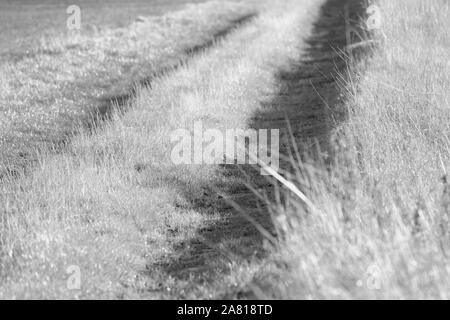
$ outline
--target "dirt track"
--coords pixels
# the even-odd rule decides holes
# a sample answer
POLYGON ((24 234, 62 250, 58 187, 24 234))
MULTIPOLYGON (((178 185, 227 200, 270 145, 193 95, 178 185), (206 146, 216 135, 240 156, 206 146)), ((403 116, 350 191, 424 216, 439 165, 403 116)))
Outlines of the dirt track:
MULTIPOLYGON (((166 151, 163 156, 148 154, 143 157, 131 158, 119 163, 114 188, 123 187, 127 194, 117 193, 114 200, 126 199, 129 191, 134 194, 145 192, 145 202, 138 211, 139 217, 133 215, 136 206, 124 207, 125 221, 133 226, 123 231, 123 238, 131 242, 128 253, 139 243, 140 249, 134 255, 139 256, 139 266, 126 267, 124 271, 133 273, 133 279, 143 279, 144 289, 139 281, 135 294, 141 296, 179 298, 205 296, 204 292, 197 294, 191 292, 202 291, 202 285, 210 286, 230 273, 231 265, 245 265, 249 260, 266 256, 261 229, 266 230, 266 236, 274 238, 276 235, 267 203, 259 200, 247 186, 251 185, 271 200, 275 198, 273 182, 261 176, 259 168, 247 165, 223 165, 209 169, 207 180, 202 179, 202 172, 196 172, 187 178, 178 172, 173 162, 169 168, 153 165, 171 153, 166 151), (169 189, 164 205, 170 208, 167 216, 165 211, 159 216, 159 199, 153 203, 153 199, 160 196, 160 183, 169 189), (123 174, 135 177, 136 181, 123 180, 123 174), (174 219, 184 220, 179 225, 189 230, 180 230, 174 219), (195 224, 189 221, 191 215, 199 217, 195 224), (155 210, 159 221, 150 221, 155 210), (234 203, 242 209, 237 211, 230 203, 234 203), (143 184, 139 181, 145 177, 150 181, 143 184), (200 189, 200 195, 191 193, 200 189), (135 244, 134 237, 140 238, 135 244)), ((149 91, 149 96, 176 92, 183 83, 179 77, 186 70, 201 78, 204 70, 209 72, 211 60, 217 69, 204 81, 187 89, 194 91, 212 87, 220 89, 224 78, 230 83, 217 105, 241 89, 241 78, 245 79, 243 94, 249 100, 243 100, 251 110, 266 110, 262 112, 242 115, 238 110, 229 118, 216 118, 225 122, 229 120, 256 129, 280 129, 280 154, 287 154, 290 139, 286 124, 288 120, 298 143, 318 141, 323 152, 329 151, 328 144, 333 127, 330 116, 343 116, 328 107, 339 105, 340 91, 334 79, 335 74, 344 70, 345 62, 339 55, 346 43, 344 5, 360 2, 356 0, 329 0, 324 3, 309 33, 302 33, 301 26, 310 25, 307 13, 292 14, 284 8, 279 8, 286 22, 279 16, 268 14, 261 19, 241 13, 242 19, 228 21, 232 24, 217 32, 207 44, 186 49, 184 55, 192 56, 192 64, 200 63, 195 67, 171 65, 161 78, 169 80, 158 87, 159 79, 143 79, 144 89, 149 91), (275 64, 266 70, 269 80, 251 77, 267 66, 264 62, 283 55, 282 64, 275 64), (228 78, 223 74, 243 60, 249 69, 235 78, 228 78), (293 49, 271 50, 277 40, 293 49), (276 19, 268 32, 264 31, 264 23, 276 19), (280 31, 292 30, 287 37, 277 38, 280 31), (260 51, 263 57, 252 65, 252 58, 260 51), (250 82, 264 89, 251 92, 250 82), (255 41, 247 49, 245 42, 254 37, 255 41), (265 89, 269 92, 262 101, 259 94, 265 94, 265 89), (228 63, 220 70, 224 58, 228 63), (310 34, 307 39, 301 38, 304 34, 310 34)), ((170 136, 169 132, 182 122, 176 112, 164 114, 160 119, 157 113, 166 111, 167 101, 140 100, 136 97, 136 108, 129 111, 141 118, 146 113, 147 119, 133 132, 136 138, 147 137, 153 149, 159 143, 150 139, 170 136), (160 120, 165 120, 163 134, 157 131, 160 120)), ((253 291, 244 284, 233 286, 231 282, 213 294, 219 298, 242 298, 253 297, 253 291)), ((100 120, 107 120, 112 103, 127 108, 134 92, 107 97, 99 110, 100 120)), ((104 198, 94 199, 99 202, 95 214, 104 213, 106 225, 116 221, 110 214, 110 191, 105 189, 104 198)), ((84 225, 95 240, 88 247, 96 247, 98 240, 114 236, 113 227, 100 236, 88 219, 84 225)), ((85 173, 76 156, 68 155, 73 161, 73 167, 57 174, 58 178, 65 175, 76 177, 85 173)), ((109 162, 94 164, 93 171, 103 170, 108 179, 112 172, 109 162)), ((179 99, 180 110, 190 115, 185 120, 195 119, 196 112, 192 117, 182 97, 175 94, 173 100, 179 99)), ((92 187, 92 191, 100 189, 90 176, 83 179, 83 184, 92 187)), ((134 285, 123 284, 115 280, 120 290, 135 290, 134 285)), ((202 116, 209 115, 209 103, 200 99, 199 104, 205 103, 202 116)), ((78 206, 69 204, 66 209, 70 217, 78 206)), ((281 169, 289 171, 289 164, 280 159, 281 169)), ((102 251, 111 259, 115 259, 108 248, 102 251)), ((46 175, 41 177, 44 184, 52 180, 46 175)), ((313 2, 306 1, 296 6, 305 7, 313 2)), ((92 259, 98 261, 98 255, 92 250, 92 259)), ((308 9, 316 14, 317 5, 308 9)), ((83 194, 79 201, 82 205, 86 201, 83 194)), ((357 14, 358 8, 351 6, 353 14, 357 14)), ((111 156, 116 155, 116 148, 111 148, 111 156)), ((138 206, 144 198, 137 198, 138 206)), ((65 190, 66 181, 60 187, 65 190)), ((129 140, 119 142, 126 145, 129 140)), ((195 171, 195 166, 188 169, 195 171)))
MULTIPOLYGON (((141 36, 138 46, 143 47, 128 56, 135 56, 131 64, 124 59, 117 59, 112 47, 90 49, 94 52, 88 60, 83 56, 87 49, 83 49, 81 44, 69 45, 62 41, 68 41, 62 32, 55 42, 60 41, 64 44, 60 51, 45 50, 38 47, 33 53, 25 50, 21 53, 13 52, 7 55, 13 69, 4 69, 7 64, 0 64, 6 78, 1 78, 7 85, 2 93, 3 102, 0 106, 0 178, 17 176, 35 160, 36 149, 59 151, 83 128, 97 127, 105 120, 109 119, 114 110, 124 111, 135 95, 135 87, 149 85, 152 80, 175 70, 193 55, 208 48, 245 22, 251 19, 256 13, 250 6, 241 12, 237 10, 228 16, 220 8, 208 9, 218 17, 211 25, 195 16, 196 7, 192 6, 190 15, 191 22, 178 22, 186 24, 181 28, 186 34, 170 44, 170 38, 152 40, 152 35, 148 32, 141 36), (104 51, 108 66, 102 71, 98 53, 104 51), (164 52, 158 57, 158 52, 163 46, 167 46, 164 52), (12 70, 27 70, 16 75, 12 70), (197 34, 188 36, 190 28, 197 34), (228 20, 221 21, 221 14, 228 20), (18 86, 14 91, 11 86, 18 86), (150 49, 144 47, 151 44, 150 49), (200 27, 199 23, 207 24, 200 27)), ((184 10, 167 12, 161 17, 152 17, 139 24, 135 23, 121 29, 111 29, 113 33, 132 34, 141 28, 158 29, 158 19, 176 19, 176 14, 184 10)), ((116 46, 122 45, 128 51, 127 40, 116 36, 116 46)), ((96 35, 98 41, 105 41, 110 36, 96 35)), ((175 38, 179 30, 172 30, 175 38)), ((84 39, 89 39, 88 35, 83 35, 84 39)))
MULTIPOLYGON (((335 80, 336 74, 345 72, 346 62, 342 57, 346 43, 346 22, 344 16, 344 6, 348 5, 353 18, 357 19, 362 7, 353 0, 328 0, 321 8, 320 15, 313 27, 311 35, 306 41, 307 48, 298 57, 287 70, 280 70, 277 76, 281 90, 266 106, 267 112, 254 114, 250 122, 250 127, 257 129, 262 128, 280 129, 280 154, 287 154, 289 136, 286 120, 288 120, 293 132, 299 143, 305 142, 318 141, 323 152, 331 151, 328 145, 333 126, 331 112, 335 118, 346 116, 336 110, 329 110, 327 106, 337 106, 340 102, 340 89, 335 80)), ((265 255, 263 247, 263 236, 252 223, 212 189, 205 186, 203 201, 187 199, 193 203, 195 209, 203 211, 219 207, 221 218, 199 228, 195 237, 174 245, 175 254, 174 258, 147 267, 150 275, 154 269, 162 270, 169 276, 182 280, 195 279, 199 282, 207 282, 228 273, 230 256, 244 260, 265 255)), ((247 165, 233 166, 223 165, 216 174, 226 177, 239 177, 241 185, 218 185, 216 190, 221 190, 225 197, 238 205, 252 219, 275 236, 275 232, 267 205, 256 197, 245 185, 249 183, 272 200, 274 195, 273 183, 261 176, 255 168, 247 165)), ((237 289, 235 292, 228 292, 224 298, 254 298, 252 291, 237 289)), ((289 171, 289 164, 280 160, 281 169, 289 171)))

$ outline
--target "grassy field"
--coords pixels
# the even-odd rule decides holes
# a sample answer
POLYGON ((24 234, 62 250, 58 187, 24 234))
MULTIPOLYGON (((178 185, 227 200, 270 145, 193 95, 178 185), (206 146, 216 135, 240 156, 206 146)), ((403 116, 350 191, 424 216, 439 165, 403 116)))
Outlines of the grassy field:
MULTIPOLYGON (((138 90, 127 113, 114 115, 113 119, 93 134, 81 132, 59 156, 43 156, 34 172, 12 185, 4 184, 2 203, 8 208, 3 225, 3 269, 7 280, 2 282, 2 291, 6 297, 142 297, 216 297, 224 295, 239 282, 243 288, 247 282, 222 280, 222 276, 199 287, 199 281, 188 281, 179 274, 169 272, 172 259, 180 254, 177 249, 182 242, 195 238, 197 229, 210 224, 216 224, 233 215, 233 211, 220 212, 218 198, 202 196, 208 187, 222 182, 231 188, 241 182, 219 177, 215 166, 176 166, 170 162, 170 132, 189 125, 196 119, 205 119, 205 127, 214 125, 244 127, 252 114, 260 107, 258 102, 262 95, 268 98, 277 92, 277 69, 289 66, 290 59, 295 59, 302 42, 302 37, 317 6, 311 0, 267 5, 258 18, 196 56, 172 73, 153 80, 150 88, 143 87, 138 90), (80 267, 83 277, 81 290, 67 290, 67 268, 72 265, 80 267), (214 205, 195 205, 207 201, 214 205)), ((218 230, 225 239, 221 245, 238 247, 253 241, 254 236, 232 238, 236 230, 229 233, 218 230)), ((205 256, 196 252, 192 254, 193 266, 180 265, 177 272, 192 271, 205 261, 205 256)), ((216 261, 212 260, 197 277, 207 279, 206 275, 222 265, 224 261, 215 255, 216 261)))
POLYGON ((2 64, 0 97, 7 103, 1 111, 3 155, 12 155, 5 163, 16 165, 22 157, 10 150, 14 142, 34 141, 64 132, 69 124, 73 134, 58 151, 26 145, 36 160, 17 174, 8 173, 0 179, 0 298, 151 298, 286 298, 290 299, 339 298, 449 298, 450 187, 447 173, 450 169, 449 110, 449 1, 378 0, 383 18, 381 28, 372 33, 375 45, 362 53, 355 49, 355 59, 346 58, 348 25, 355 27, 367 17, 365 0, 290 0, 259 2, 214 2, 191 6, 180 11, 129 26, 111 25, 97 33, 88 32, 73 40, 61 34, 48 37, 32 55, 2 64), (279 128, 281 133, 281 176, 264 179, 255 166, 211 165, 175 165, 171 159, 171 134, 178 129, 191 129, 200 120, 204 128, 279 128), (106 95, 109 107, 108 117, 87 127, 65 116, 63 110, 95 109, 106 95), (80 286, 72 286, 74 270, 80 271, 80 286), (40 139, 32 140, 24 125, 34 133, 40 139))
POLYGON ((279 288, 275 296, 287 298, 438 299, 448 299, 450 295, 450 205, 450 188, 448 174, 450 167, 450 90, 450 66, 448 56, 450 45, 450 9, 448 1, 378 1, 383 17, 382 29, 376 32, 375 38, 379 43, 373 54, 351 69, 350 81, 341 82, 347 102, 331 106, 336 119, 346 118, 343 123, 337 123, 335 138, 335 160, 330 168, 325 169, 316 162, 294 160, 295 168, 292 182, 307 194, 314 207, 308 207, 300 198, 288 193, 286 203, 279 203, 275 208, 279 214, 278 227, 284 235, 276 247, 272 265, 262 279, 270 279, 271 274, 276 281, 260 284, 279 288))
MULTIPOLYGON (((0 65, 0 149, 0 175, 21 170, 22 164, 33 158, 35 148, 47 148, 52 145, 64 143, 78 128, 94 117, 106 118, 114 104, 125 108, 134 86, 149 80, 155 75, 178 65, 191 54, 191 50, 214 40, 217 34, 233 27, 238 20, 252 14, 250 6, 239 5, 232 2, 227 6, 218 1, 214 12, 211 4, 196 7, 190 6, 181 14, 177 11, 170 12, 160 17, 150 17, 144 21, 135 21, 126 27, 110 27, 103 25, 95 32, 83 32, 79 35, 69 35, 61 31, 51 36, 42 36, 37 38, 39 44, 33 46, 33 50, 16 52, 0 65)), ((116 9, 124 15, 133 16, 135 8, 131 6, 129 11, 116 9)), ((52 12, 43 11, 49 16, 41 23, 51 21, 52 12)), ((174 2, 172 7, 166 4, 167 11, 181 2, 174 2)), ((99 12, 100 16, 109 16, 104 12, 99 12)), ((29 26, 23 30, 33 29, 29 26)))
MULTIPOLYGON (((155 181, 146 187, 145 176, 139 175, 140 169, 153 160, 159 163, 165 159, 158 131, 164 123, 159 113, 170 111, 176 97, 167 95, 174 100, 158 106, 137 97, 148 90, 145 85, 137 87, 128 102, 132 111, 122 120, 120 108, 110 121, 93 131, 80 129, 79 135, 57 155, 41 149, 37 153, 37 163, 28 167, 29 171, 21 177, 6 174, 1 181, 1 204, 2 209, 1 232, 1 257, 2 297, 13 298, 154 298, 166 295, 166 278, 158 291, 158 278, 149 277, 147 267, 152 261, 162 261, 161 255, 168 251, 172 243, 165 239, 168 231, 163 226, 176 218, 175 201, 180 198, 175 189, 165 187, 161 177, 147 175, 155 181), (82 269, 82 290, 67 290, 68 275, 67 269, 74 265, 82 269)), ((114 72, 114 60, 128 56, 131 50, 137 57, 127 62, 135 71, 147 73, 167 68, 175 70, 184 66, 187 58, 202 48, 206 48, 234 29, 241 19, 247 19, 257 12, 255 6, 230 2, 211 2, 166 15, 163 21, 156 19, 124 29, 108 29, 98 36, 87 35, 80 38, 75 51, 65 47, 59 55, 39 54, 16 63, 21 65, 40 62, 33 72, 42 78, 44 69, 58 61, 62 67, 55 70, 48 70, 48 77, 61 77, 66 70, 72 79, 56 80, 49 89, 50 97, 68 82, 75 85, 76 93, 82 96, 99 87, 98 82, 110 81, 113 75, 125 78, 113 93, 119 96, 137 77, 130 78, 129 73, 114 72), (74 56, 90 63, 79 71, 90 75, 93 82, 79 81, 74 73, 79 67, 68 70, 66 63, 73 63, 74 56), (134 47, 128 46, 132 31, 138 34, 133 40, 134 47), (100 58, 106 51, 114 57, 105 61, 100 58), (92 59, 85 57, 85 48, 89 49, 92 59)), ((22 108, 9 106, 6 110, 12 110, 18 114, 18 127, 28 117, 31 121, 40 120, 39 111, 45 116, 51 134, 58 133, 58 122, 48 117, 53 115, 51 110, 61 111, 58 106, 53 107, 46 101, 41 102, 42 109, 18 99, 11 87, 6 94, 15 94, 16 100, 9 96, 5 100, 12 104, 22 102, 22 108)), ((179 222, 196 227, 195 220, 200 218, 199 213, 183 210, 185 218, 179 222)), ((91 100, 75 95, 72 104, 68 103, 65 108, 72 112, 91 100)), ((29 70, 23 67, 25 74, 10 72, 3 73, 4 77, 21 77, 21 81, 30 81, 29 70)), ((45 95, 25 90, 24 94, 30 99, 41 99, 45 95)), ((152 80, 152 88, 167 77, 163 75, 152 80)), ((46 89, 44 79, 35 86, 42 92, 46 89)), ((58 46, 61 40, 66 47, 65 40, 54 38, 52 43, 58 46)), ((45 137, 46 130, 41 130, 39 138, 45 137)), ((124 67, 120 60, 116 64, 116 68, 124 67)), ((67 92, 63 92, 63 97, 67 100, 67 92)), ((8 140, 4 145, 11 146, 8 140)))
POLYGON ((59 36, 67 34, 66 22, 68 15, 65 10, 71 5, 77 5, 81 8, 82 32, 92 32, 94 25, 98 31, 105 28, 114 28, 125 27, 132 23, 138 16, 158 16, 170 11, 177 10, 187 3, 198 3, 203 1, 197 0, 135 0, 131 1, 109 0, 102 0, 98 1, 86 0, 63 1, 57 0, 0 0, 0 26, 2 30, 0 37, 1 46, 0 51, 0 61, 14 55, 23 54, 31 51, 40 44, 41 38, 59 36))

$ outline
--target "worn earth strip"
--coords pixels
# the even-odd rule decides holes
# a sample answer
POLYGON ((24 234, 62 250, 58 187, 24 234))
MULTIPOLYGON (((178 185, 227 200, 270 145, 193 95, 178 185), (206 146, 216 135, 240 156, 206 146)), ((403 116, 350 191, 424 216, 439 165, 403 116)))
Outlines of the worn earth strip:
MULTIPOLYGON (((264 102, 267 111, 255 114, 250 121, 250 127, 257 129, 280 128, 281 153, 286 155, 290 139, 286 122, 288 119, 294 135, 299 144, 308 141, 318 141, 322 152, 328 152, 330 139, 334 124, 330 117, 330 109, 341 103, 340 88, 335 79, 337 74, 345 74, 346 62, 340 54, 345 51, 346 41, 344 7, 348 5, 353 18, 360 16, 362 8, 358 0, 327 0, 321 8, 320 14, 306 43, 307 47, 286 70, 279 70, 277 77, 280 87, 278 94, 270 102, 264 102)), ((163 270, 167 275, 180 280, 194 280, 193 288, 195 283, 213 282, 229 273, 230 258, 235 261, 247 261, 252 258, 265 256, 263 245, 264 238, 252 222, 226 201, 217 201, 216 189, 231 202, 235 203, 254 221, 274 235, 276 235, 266 203, 260 201, 245 185, 249 184, 259 190, 269 198, 273 198, 273 183, 260 176, 258 171, 248 166, 225 165, 217 171, 218 175, 240 179, 241 185, 220 185, 214 190, 204 191, 204 201, 189 200, 195 202, 196 210, 206 210, 213 204, 220 212, 221 218, 199 228, 194 238, 174 244, 175 254, 173 258, 154 266, 149 266, 149 271, 156 267, 163 270)), ((223 298, 232 298, 255 297, 253 292, 246 286, 238 286, 224 294, 223 298)), ((281 160, 281 168, 288 171, 290 164, 281 160)), ((331 112, 335 118, 346 116, 338 113, 331 112)))
MULTIPOLYGON (((79 298, 119 297, 143 295, 140 282, 135 277, 137 270, 142 270, 141 260, 166 249, 164 237, 166 219, 180 214, 176 207, 172 208, 172 201, 177 198, 176 191, 162 185, 156 169, 163 173, 173 173, 173 170, 162 170, 158 167, 145 177, 142 168, 148 163, 171 163, 163 157, 171 155, 159 141, 168 137, 171 129, 169 111, 165 98, 172 100, 181 92, 171 89, 168 95, 160 84, 170 77, 169 73, 160 75, 138 91, 138 96, 151 92, 143 101, 138 97, 132 100, 132 106, 126 113, 116 112, 112 121, 106 121, 92 131, 83 130, 56 154, 39 154, 39 161, 22 176, 9 179, 12 174, 1 180, 0 207, 1 214, 0 227, 0 295, 4 297, 79 298), (68 291, 65 276, 67 264, 78 265, 83 272, 83 285, 80 291, 68 291)), ((257 7, 239 6, 240 2, 214 2, 207 4, 206 12, 193 5, 189 12, 174 13, 169 22, 182 29, 182 35, 193 35, 177 42, 176 52, 169 46, 168 55, 162 54, 158 57, 169 66, 180 55, 184 57, 183 62, 187 64, 206 49, 205 44, 214 47, 216 42, 251 19, 257 7), (186 24, 195 26, 186 29, 186 24), (219 8, 224 6, 226 14, 219 8), (196 19, 200 14, 204 19, 196 19)), ((146 44, 153 39, 149 34, 146 44)), ((123 100, 124 104, 130 97, 126 96, 123 100)))
MULTIPOLYGON (((234 30, 252 19, 257 13, 256 6, 220 3, 220 7, 214 8, 214 1, 198 5, 198 13, 192 14, 196 7, 192 6, 184 11, 166 14, 163 18, 174 25, 169 31, 178 32, 177 27, 184 28, 184 40, 170 42, 170 37, 166 40, 152 43, 149 50, 147 43, 135 45, 143 52, 127 52, 133 48, 121 48, 124 57, 117 56, 114 45, 103 44, 101 36, 94 39, 87 37, 78 44, 67 44, 62 52, 50 53, 41 53, 15 63, 0 65, 0 70, 12 68, 21 72, 4 71, 4 79, 0 77, 0 85, 6 86, 0 95, 3 99, 0 109, 0 178, 15 176, 21 173, 35 157, 35 151, 50 148, 55 152, 64 146, 81 127, 93 125, 97 127, 100 122, 109 118, 113 109, 125 109, 134 94, 136 85, 149 85, 153 79, 172 71, 201 50, 208 48, 234 30), (70 80, 65 80, 65 72, 72 69, 76 76, 70 80), (107 71, 102 71, 101 59, 111 62, 107 71), (89 52, 97 50, 103 52, 106 57, 97 56, 89 52), (25 81, 19 90, 9 87, 25 81), (208 26, 202 26, 212 17, 217 17, 208 26), (188 33, 198 29, 202 30, 188 38, 188 33), (197 17, 204 9, 206 17, 197 17), (158 42, 162 42, 165 47, 158 48, 158 42), (34 70, 36 64, 42 71, 34 70), (130 67, 130 58, 134 65, 130 67), (43 81, 48 76, 51 80, 43 81), (184 15, 189 16, 190 22, 184 15)), ((113 37, 118 33, 116 41, 126 43, 130 33, 153 28, 157 30, 158 23, 150 19, 141 23, 137 22, 127 29, 110 31, 104 38, 113 37)), ((55 39, 55 43, 63 40, 55 39)))

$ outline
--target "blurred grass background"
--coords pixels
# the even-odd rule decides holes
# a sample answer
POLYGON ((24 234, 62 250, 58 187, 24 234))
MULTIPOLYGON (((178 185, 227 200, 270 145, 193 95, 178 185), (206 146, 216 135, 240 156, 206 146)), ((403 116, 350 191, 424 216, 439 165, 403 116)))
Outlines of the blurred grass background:
POLYGON ((115 0, 41 0, 37 1, 27 0, 0 0, 0 41, 0 61, 5 58, 5 53, 25 52, 38 44, 41 37, 48 36, 59 36, 66 33, 67 7, 71 5, 78 5, 81 9, 82 31, 94 25, 100 28, 112 28, 125 27, 132 22, 139 16, 161 15, 169 11, 176 10, 188 3, 197 3, 204 2, 204 0, 133 0, 129 1, 115 0))

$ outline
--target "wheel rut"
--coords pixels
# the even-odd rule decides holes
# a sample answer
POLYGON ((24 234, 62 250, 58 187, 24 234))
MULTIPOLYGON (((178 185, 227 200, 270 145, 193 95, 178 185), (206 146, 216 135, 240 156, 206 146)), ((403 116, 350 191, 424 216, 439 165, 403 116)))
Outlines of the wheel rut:
MULTIPOLYGON (((261 103, 266 111, 253 115, 249 122, 250 127, 256 129, 280 129, 280 154, 287 154, 291 139, 287 124, 287 120, 297 141, 317 141, 322 151, 328 150, 333 127, 330 117, 329 106, 340 105, 342 98, 339 86, 336 82, 336 74, 345 72, 346 62, 339 53, 345 51, 346 43, 346 22, 344 14, 344 7, 349 6, 352 17, 356 19, 361 15, 362 8, 357 0, 327 0, 322 7, 318 18, 313 25, 311 35, 305 42, 305 48, 287 70, 280 70, 277 75, 280 91, 268 102, 261 103)), ((175 255, 155 265, 149 265, 147 271, 150 275, 153 270, 162 270, 164 274, 179 280, 188 280, 193 282, 192 287, 199 283, 213 281, 229 272, 229 261, 235 259, 248 260, 253 257, 260 258, 267 254, 263 247, 264 237, 255 225, 255 223, 266 230, 271 236, 276 236, 268 206, 246 187, 247 183, 260 191, 269 199, 273 200, 275 196, 273 183, 262 176, 254 167, 247 165, 224 165, 218 169, 217 174, 226 177, 232 177, 240 182, 217 186, 220 191, 220 196, 213 190, 208 190, 205 196, 210 200, 196 204, 196 209, 202 211, 214 208, 220 213, 220 218, 198 228, 194 237, 185 241, 175 243, 174 248, 175 255), (245 215, 224 199, 229 199, 241 208, 245 215)), ((238 287, 217 298, 231 298, 254 297, 250 290, 244 286, 238 287)), ((289 164, 280 158, 280 168, 290 171, 289 164)))
POLYGON ((53 153, 60 153, 75 135, 73 125, 77 124, 88 129, 98 128, 110 121, 114 112, 125 112, 136 95, 136 87, 151 86, 154 80, 174 72, 195 56, 210 48, 236 30, 243 27, 259 15, 256 11, 236 18, 230 21, 229 25, 219 29, 203 43, 197 44, 184 48, 185 55, 176 59, 171 58, 165 65, 156 67, 155 70, 150 70, 148 76, 130 81, 117 92, 106 93, 99 97, 86 101, 91 107, 87 114, 74 119, 60 119, 47 129, 17 129, 20 134, 4 136, 2 132, 0 135, 0 180, 18 177, 22 173, 36 160, 34 149, 47 149, 53 153))

